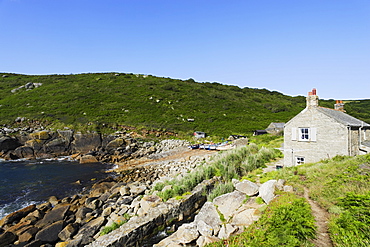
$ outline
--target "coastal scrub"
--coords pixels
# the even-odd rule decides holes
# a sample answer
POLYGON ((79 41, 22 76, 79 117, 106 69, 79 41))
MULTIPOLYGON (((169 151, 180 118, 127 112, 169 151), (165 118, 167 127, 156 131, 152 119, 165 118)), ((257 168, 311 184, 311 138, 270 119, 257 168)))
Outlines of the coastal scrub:
POLYGON ((220 179, 220 184, 216 186, 214 193, 211 193, 208 199, 210 200, 224 193, 230 192, 233 188, 231 183, 232 179, 239 179, 254 170, 265 166, 266 163, 273 159, 281 156, 281 152, 275 149, 262 147, 260 149, 256 144, 252 143, 250 145, 236 148, 231 150, 220 153, 213 161, 198 168, 181 179, 175 179, 161 183, 157 183, 153 190, 153 191, 163 189, 165 185, 171 185, 171 188, 157 193, 164 201, 168 200, 170 198, 175 197, 193 189, 193 188, 204 180, 208 180, 217 175, 220 179))

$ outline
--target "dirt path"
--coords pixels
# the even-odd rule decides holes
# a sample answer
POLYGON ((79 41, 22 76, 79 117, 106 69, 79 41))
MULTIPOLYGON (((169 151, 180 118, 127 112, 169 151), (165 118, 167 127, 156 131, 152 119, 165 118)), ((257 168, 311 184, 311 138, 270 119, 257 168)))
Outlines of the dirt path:
POLYGON ((329 213, 318 205, 317 202, 309 198, 309 190, 306 188, 304 188, 304 196, 309 203, 311 207, 313 215, 316 221, 317 231, 317 239, 313 240, 313 244, 314 243, 316 247, 329 247, 333 246, 332 242, 329 236, 328 229, 328 225, 329 213))
MULTIPOLYGON (((312 241, 315 245, 317 247, 332 247, 333 245, 328 232, 328 225, 329 213, 324 209, 320 207, 316 201, 312 200, 309 196, 309 192, 308 188, 304 188, 304 196, 305 198, 309 203, 311 207, 312 213, 315 219, 317 228, 317 239, 316 239, 312 241)), ((263 173, 270 172, 276 170, 276 165, 283 165, 283 159, 280 159, 275 162, 268 164, 266 168, 263 169, 263 173)))

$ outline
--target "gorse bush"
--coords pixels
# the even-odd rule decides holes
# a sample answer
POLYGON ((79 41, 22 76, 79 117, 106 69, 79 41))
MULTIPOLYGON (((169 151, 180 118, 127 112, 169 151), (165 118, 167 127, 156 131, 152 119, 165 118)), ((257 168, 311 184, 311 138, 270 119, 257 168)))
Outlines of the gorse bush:
POLYGON ((260 219, 249 227, 241 234, 230 238, 230 239, 207 245, 209 247, 217 247, 221 246, 238 247, 242 246, 257 247, 264 246, 268 247, 283 246, 312 246, 312 244, 308 241, 314 238, 316 229, 310 206, 305 199, 290 193, 284 193, 270 202, 266 209, 262 214, 260 219))

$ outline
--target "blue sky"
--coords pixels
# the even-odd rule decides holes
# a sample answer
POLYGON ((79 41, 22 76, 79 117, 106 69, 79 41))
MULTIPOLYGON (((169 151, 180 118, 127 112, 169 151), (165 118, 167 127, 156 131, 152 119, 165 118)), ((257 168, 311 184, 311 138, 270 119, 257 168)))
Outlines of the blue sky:
POLYGON ((0 0, 0 72, 6 72, 28 74, 72 74, 94 72, 119 72, 145 74, 182 79, 192 78, 200 82, 216 82, 244 87, 261 88, 278 91, 288 95, 306 95, 312 88, 316 88, 320 98, 331 99, 370 99, 370 1, 364 0, 189 0, 0 0))

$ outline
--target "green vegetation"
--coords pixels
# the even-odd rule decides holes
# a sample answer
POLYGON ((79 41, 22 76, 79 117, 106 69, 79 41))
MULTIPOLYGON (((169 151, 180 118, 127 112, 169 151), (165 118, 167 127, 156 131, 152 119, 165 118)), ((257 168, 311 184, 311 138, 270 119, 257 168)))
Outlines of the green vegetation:
POLYGON ((107 234, 113 231, 114 230, 118 229, 121 225, 125 224, 127 222, 122 222, 118 223, 114 222, 112 225, 104 227, 101 231, 100 234, 102 236, 107 234))
POLYGON ((313 246, 309 241, 315 237, 315 229, 314 221, 309 204, 302 198, 290 193, 284 193, 270 202, 266 209, 259 220, 246 229, 246 231, 239 235, 231 237, 229 240, 221 241, 206 246, 213 247, 225 246, 234 247, 245 246, 254 247, 267 246, 313 246))
POLYGON ((157 183, 153 190, 158 190, 157 195, 161 197, 165 201, 171 198, 181 195, 186 192, 192 190, 193 188, 204 180, 210 179, 216 176, 220 177, 221 183, 216 186, 213 192, 209 194, 208 199, 211 200, 217 196, 226 193, 230 192, 234 189, 231 181, 233 178, 238 179, 252 171, 261 167, 264 167, 266 163, 273 159, 281 156, 281 152, 275 149, 261 147, 259 149, 257 145, 252 143, 250 145, 223 152, 219 155, 210 163, 198 168, 181 179, 176 179, 162 183, 157 183), (165 185, 170 185, 173 188, 162 191, 165 185))
POLYGON ((65 75, 49 75, 37 76, 1 73, 0 78, 0 124, 13 124, 18 116, 51 124, 57 128, 69 127, 81 130, 89 130, 104 131, 106 127, 118 129, 122 126, 131 126, 141 129, 173 131, 185 135, 189 135, 195 130, 203 131, 213 136, 227 137, 231 134, 249 134, 256 129, 264 129, 272 122, 286 122, 305 107, 305 98, 301 96, 297 97, 292 97, 262 89, 242 88, 214 83, 198 83, 193 80, 180 80, 160 77, 129 74, 122 73, 117 76, 113 73, 65 75), (29 82, 36 83, 42 83, 42 86, 30 90, 20 89, 12 94, 12 90, 24 85, 29 82), (187 121, 194 118, 194 122, 187 121))
POLYGON ((261 197, 257 197, 256 199, 256 203, 260 204, 264 204, 264 202, 262 198, 261 197))
MULTIPOLYGON (((52 128, 62 128, 67 127, 82 131, 110 132, 126 127, 162 131, 171 131, 179 133, 181 137, 190 136, 194 130, 203 131, 220 139, 231 134, 249 135, 253 130, 264 129, 272 122, 287 122, 305 107, 305 96, 292 97, 262 89, 242 88, 214 83, 198 83, 193 80, 180 80, 168 78, 120 73, 108 73, 65 75, 52 75, 36 76, 1 73, 0 78, 0 125, 21 126, 13 121, 18 117, 23 117, 29 121, 38 121, 52 128), (28 90, 24 88, 12 91, 30 82, 43 84, 42 86, 28 90)), ((281 147, 282 136, 264 135, 250 138, 251 145, 222 153, 214 160, 181 179, 157 184, 154 189, 160 191, 167 185, 171 185, 172 189, 157 193, 165 200, 176 196, 179 200, 203 180, 218 176, 221 181, 209 195, 209 201, 218 195, 232 191, 232 178, 246 178, 254 182, 259 178, 261 183, 270 179, 284 179, 302 194, 304 186, 310 190, 310 197, 331 213, 329 228, 331 238, 336 246, 370 246, 370 240, 370 178, 370 155, 353 157, 340 156, 322 162, 284 169, 261 175, 261 168, 272 159, 281 157, 281 153, 273 148, 281 147)), ((270 204, 263 214, 261 220, 252 225, 245 233, 228 241, 229 246, 310 246, 308 240, 314 236, 311 213, 304 199, 291 194, 282 194, 270 204)), ((370 100, 345 101, 347 113, 366 122, 370 122, 370 100)), ((105 234, 117 228, 128 220, 127 216, 126 219, 103 229, 101 234, 105 234)), ((320 106, 332 108, 335 100, 320 100, 320 106)), ((221 242, 212 246, 223 246, 221 242)))
POLYGON ((341 156, 337 156, 332 159, 312 164, 308 164, 297 167, 287 168, 266 174, 260 179, 284 179, 296 188, 303 192, 303 187, 307 187, 310 192, 310 197, 315 200, 331 214, 329 226, 330 237, 336 246, 344 247, 355 246, 369 246, 370 242, 370 181, 369 177, 370 171, 370 154, 366 155, 353 157, 341 156))
POLYGON ((370 192, 367 192, 367 194, 362 195, 351 193, 347 193, 345 197, 338 198, 338 205, 341 209, 342 213, 333 216, 331 223, 331 235, 334 241, 340 246, 344 246, 348 247, 353 246, 370 246, 370 192))
POLYGON ((212 191, 208 196, 208 200, 211 201, 213 201, 213 199, 221 195, 229 193, 233 191, 234 191, 234 187, 232 182, 228 182, 224 183, 221 183, 215 186, 215 187, 212 191))
POLYGON ((368 123, 370 123, 370 112, 368 111, 370 104, 370 100, 368 99, 366 100, 346 101, 344 101, 345 104, 345 108, 346 112, 350 114, 350 115, 362 120, 368 123))
POLYGON ((260 147, 264 146, 265 147, 276 148, 280 148, 283 142, 284 137, 282 135, 278 135, 264 134, 265 135, 253 136, 249 137, 248 140, 249 142, 257 144, 260 147))
MULTIPOLYGON (((199 83, 191 79, 183 80, 134 74, 119 73, 97 73, 62 75, 28 75, 0 73, 0 124, 12 125, 17 117, 40 121, 55 128, 69 127, 80 130, 109 131, 125 126, 135 127, 139 129, 164 130, 175 132, 185 136, 189 135, 196 130, 205 132, 213 136, 225 137, 234 134, 250 135, 255 129, 264 129, 272 122, 286 122, 302 110, 305 106, 305 97, 301 96, 293 97, 284 95, 278 92, 264 89, 243 88, 211 82, 199 83), (14 90, 29 83, 42 83, 42 86, 28 90, 24 88, 10 92, 14 90), (195 119, 192 123, 187 119, 195 119)), ((359 100, 357 101, 346 101, 346 109, 349 114, 370 123, 370 114, 369 110, 370 100, 359 100)), ((320 105, 333 108, 334 100, 320 100, 320 105)))
POLYGON ((112 225, 104 227, 101 231, 100 233, 101 237, 103 235, 105 235, 117 229, 124 224, 127 223, 130 218, 131 217, 127 214, 124 214, 123 216, 123 220, 117 221, 119 222, 114 222, 112 225))

